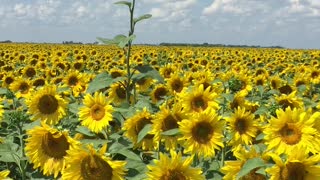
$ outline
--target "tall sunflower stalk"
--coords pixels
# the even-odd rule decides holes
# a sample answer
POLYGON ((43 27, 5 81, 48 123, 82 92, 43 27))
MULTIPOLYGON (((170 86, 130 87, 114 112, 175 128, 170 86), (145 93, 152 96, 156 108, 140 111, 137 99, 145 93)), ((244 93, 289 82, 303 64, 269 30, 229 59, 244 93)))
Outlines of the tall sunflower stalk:
POLYGON ((149 14, 145 14, 134 19, 135 1, 136 0, 132 0, 132 2, 126 1, 121 1, 115 2, 115 4, 124 5, 128 6, 130 15, 129 27, 129 31, 128 36, 123 35, 119 35, 115 36, 113 39, 97 38, 105 44, 115 44, 122 48, 126 57, 126 65, 127 77, 124 84, 123 85, 126 91, 126 100, 128 104, 131 104, 130 100, 131 94, 131 87, 133 87, 135 93, 135 83, 131 81, 134 73, 134 71, 131 71, 131 66, 130 61, 132 45, 133 41, 136 37, 134 33, 135 27, 135 26, 139 21, 150 18, 153 16, 149 14))

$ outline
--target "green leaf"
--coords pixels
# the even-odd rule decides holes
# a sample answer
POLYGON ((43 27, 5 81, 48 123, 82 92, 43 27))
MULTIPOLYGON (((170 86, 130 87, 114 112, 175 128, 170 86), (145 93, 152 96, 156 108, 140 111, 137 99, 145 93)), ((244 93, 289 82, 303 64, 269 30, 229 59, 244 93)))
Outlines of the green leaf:
POLYGON ((127 149, 122 149, 117 152, 117 153, 121 154, 125 156, 129 159, 135 160, 137 161, 141 161, 141 159, 138 155, 131 151, 127 149))
POLYGON ((151 18, 153 16, 150 14, 143 14, 145 15, 141 15, 141 16, 137 18, 134 18, 133 22, 134 20, 134 24, 135 24, 140 21, 151 18))
POLYGON ((268 112, 268 108, 264 106, 262 106, 258 108, 254 113, 256 115, 262 115, 267 113, 268 112))
POLYGON ((164 79, 163 78, 159 73, 158 71, 153 68, 149 65, 144 65, 140 66, 136 66, 135 69, 136 69, 141 73, 143 74, 135 76, 132 77, 134 81, 137 81, 145 77, 150 77, 159 81, 160 83, 164 83, 164 79))
POLYGON ((162 132, 161 135, 170 136, 174 136, 180 133, 180 132, 179 128, 175 128, 173 129, 172 129, 162 132))
POLYGON ((151 131, 152 127, 152 125, 150 124, 146 124, 140 132, 139 131, 138 138, 137 143, 138 143, 151 131))
POLYGON ((97 37, 97 40, 101 41, 103 44, 109 45, 116 44, 116 43, 113 39, 109 39, 100 37, 97 37))
POLYGON ((95 137, 95 134, 93 133, 87 128, 83 126, 79 126, 76 128, 76 132, 77 132, 90 137, 95 137))
POLYGON ((126 38, 121 40, 118 44, 118 45, 120 48, 124 48, 129 42, 130 40, 131 42, 136 38, 136 34, 135 36, 134 34, 130 36, 127 38, 126 36, 126 38))
POLYGON ((113 82, 112 77, 108 74, 104 72, 105 73, 102 73, 98 75, 91 81, 87 90, 86 93, 92 93, 104 88, 109 87, 112 83, 113 82))
POLYGON ((236 179, 240 179, 242 177, 246 175, 256 168, 262 167, 266 165, 265 164, 263 160, 259 157, 251 159, 250 159, 246 161, 244 165, 242 167, 238 174, 236 179))
POLYGON ((4 95, 7 94, 8 90, 5 88, 0 88, 0 95, 4 95))
POLYGON ((78 103, 79 102, 74 102, 76 103, 72 103, 68 105, 70 107, 68 107, 70 112, 74 114, 78 114, 80 106, 78 103))
POLYGON ((117 1, 119 2, 115 2, 114 4, 121 5, 127 5, 130 9, 132 4, 133 3, 126 1, 117 1))

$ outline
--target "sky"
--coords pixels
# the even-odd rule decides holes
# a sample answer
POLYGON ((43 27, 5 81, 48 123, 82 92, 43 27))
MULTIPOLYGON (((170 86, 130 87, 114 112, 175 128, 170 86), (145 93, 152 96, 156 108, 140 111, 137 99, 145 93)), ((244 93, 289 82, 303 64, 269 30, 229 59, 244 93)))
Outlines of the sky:
MULTIPOLYGON (((281 46, 289 48, 295 48, 320 49, 320 0, 136 0, 135 17, 148 13, 154 16, 136 25, 135 33, 137 37, 134 43, 143 43, 158 44, 162 42, 179 43, 202 43, 240 45, 281 46)), ((97 41, 96 37, 111 38, 119 34, 128 34, 129 24, 129 15, 127 7, 113 4, 118 0, 0 0, 0 41, 7 40, 18 42, 41 42, 60 43, 64 41, 72 41, 90 43, 97 41)))

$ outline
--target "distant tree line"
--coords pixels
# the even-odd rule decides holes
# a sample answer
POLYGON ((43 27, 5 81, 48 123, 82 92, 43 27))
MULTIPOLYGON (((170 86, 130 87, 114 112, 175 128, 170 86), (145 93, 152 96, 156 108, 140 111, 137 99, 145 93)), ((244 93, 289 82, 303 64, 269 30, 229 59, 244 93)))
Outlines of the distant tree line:
POLYGON ((250 45, 234 45, 218 44, 213 44, 205 43, 201 44, 191 43, 165 43, 166 42, 158 44, 161 46, 184 46, 201 47, 232 47, 249 48, 285 48, 281 46, 262 46, 256 45, 258 46, 250 45))
POLYGON ((0 43, 12 43, 12 41, 10 40, 3 40, 5 41, 0 41, 0 43))

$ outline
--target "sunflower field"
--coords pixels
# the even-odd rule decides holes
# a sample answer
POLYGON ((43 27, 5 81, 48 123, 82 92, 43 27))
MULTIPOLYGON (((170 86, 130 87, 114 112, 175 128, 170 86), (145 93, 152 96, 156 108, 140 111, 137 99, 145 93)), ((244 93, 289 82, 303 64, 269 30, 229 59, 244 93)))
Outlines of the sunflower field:
POLYGON ((176 47, 154 46, 133 46, 130 60, 132 71, 128 82, 125 52, 116 46, 102 45, 9 44, 0 44, 0 77, 1 83, 0 100, 0 179, 13 179, 114 180, 127 179, 178 180, 222 179, 259 180, 320 179, 320 50, 311 50, 235 48, 176 47))

